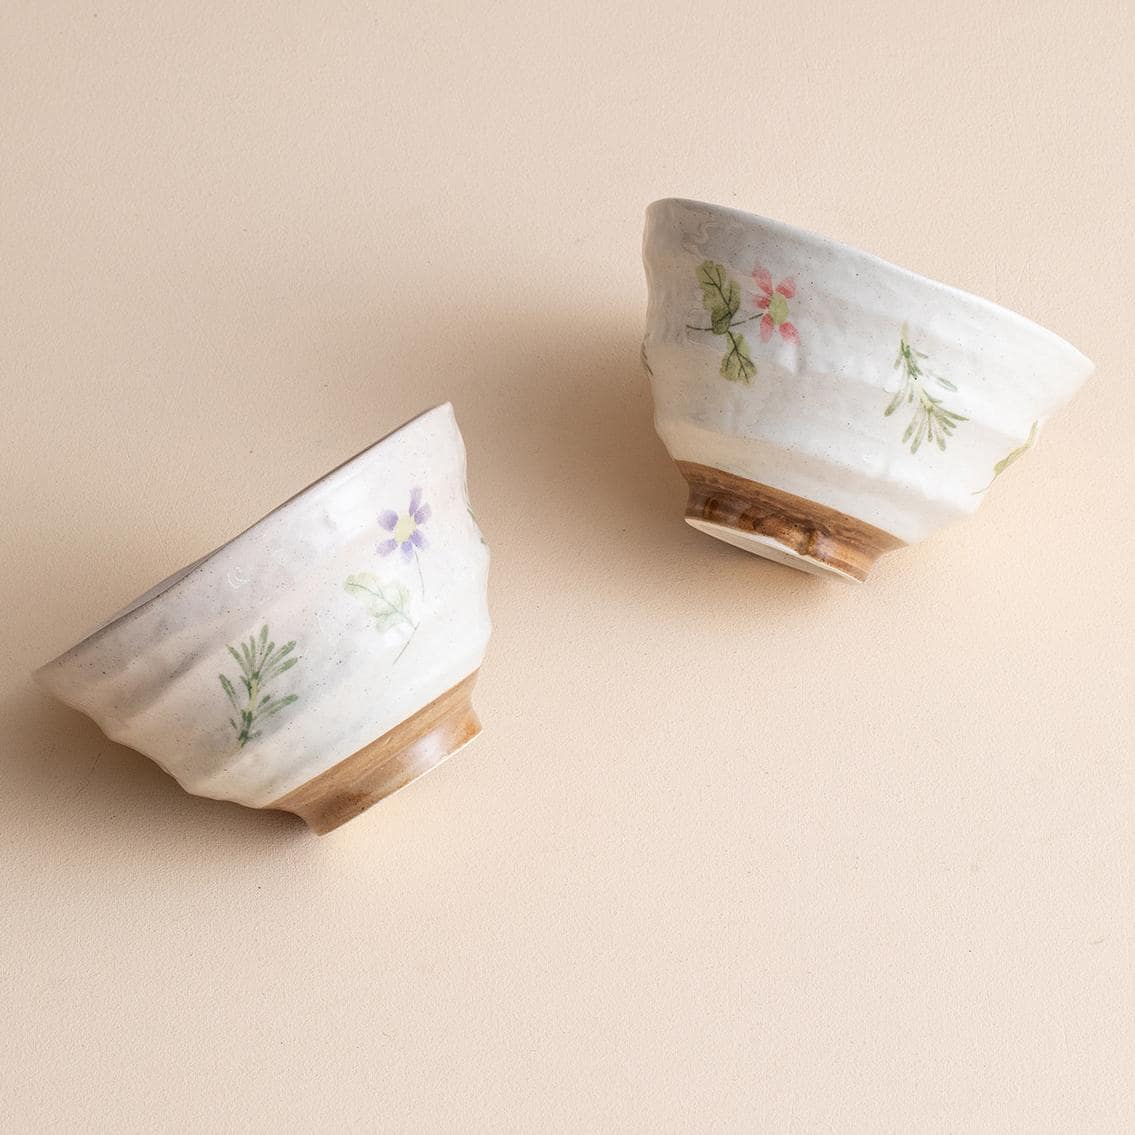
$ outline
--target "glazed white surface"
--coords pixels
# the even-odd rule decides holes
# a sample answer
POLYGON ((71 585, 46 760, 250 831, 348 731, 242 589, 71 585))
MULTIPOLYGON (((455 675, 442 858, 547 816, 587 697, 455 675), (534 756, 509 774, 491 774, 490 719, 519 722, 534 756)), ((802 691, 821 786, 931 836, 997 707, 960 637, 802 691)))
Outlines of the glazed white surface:
POLYGON ((69 652, 43 667, 36 676, 55 696, 92 717, 109 736, 148 755, 192 793, 263 807, 364 747, 459 682, 479 666, 491 631, 487 601, 488 551, 467 505, 464 449, 450 404, 423 414, 325 477, 211 555, 164 581, 69 652), (278 646, 294 639, 296 663, 271 683, 271 696, 297 698, 262 723, 260 736, 241 746, 221 674, 239 687, 240 669, 227 649, 258 635, 264 625, 278 646), (408 618, 383 627, 357 592, 345 588, 346 579, 367 573, 405 599, 408 618), (380 522, 384 512, 405 516, 415 487, 430 513, 420 527, 423 547, 379 551, 395 535, 380 522))
POLYGON ((1011 311, 835 242, 735 210, 683 200, 663 200, 648 208, 643 252, 650 297, 643 354, 651 373, 657 429, 672 457, 720 469, 838 509, 911 543, 976 509, 994 477, 994 466, 1027 440, 1034 422, 1041 424, 1073 395, 1094 369, 1090 361, 1064 340, 1011 311), (964 418, 943 449, 928 441, 915 453, 901 440, 911 412, 906 403, 888 417, 884 412, 903 380, 894 365, 904 327, 911 346, 926 355, 928 369, 947 378, 957 391, 933 387, 934 393, 964 418), (709 323, 696 272, 706 260, 723 266, 739 285, 744 297, 738 314, 757 372, 750 383, 727 380, 720 372, 724 341, 719 334, 697 329, 709 323), (775 334, 762 343, 753 299, 761 295, 752 273, 759 264, 777 281, 791 277, 796 290, 787 304, 798 342, 775 334))

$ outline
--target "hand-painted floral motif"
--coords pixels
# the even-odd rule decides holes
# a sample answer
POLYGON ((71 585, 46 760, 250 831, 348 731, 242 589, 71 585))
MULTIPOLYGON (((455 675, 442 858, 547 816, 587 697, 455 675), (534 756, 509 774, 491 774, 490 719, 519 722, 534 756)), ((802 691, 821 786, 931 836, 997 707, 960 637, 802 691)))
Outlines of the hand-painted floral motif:
POLYGON ((270 639, 268 627, 264 624, 259 633, 240 643, 239 650, 231 645, 227 648, 240 669, 241 695, 227 675, 219 674, 219 681, 237 716, 228 720, 235 732, 239 749, 261 735, 263 722, 298 700, 298 694, 289 694, 281 698, 268 691, 266 687, 298 663, 299 657, 292 654, 297 642, 293 640, 279 647, 270 639))
POLYGON ((688 327, 689 330, 709 331, 727 337, 728 347, 720 365, 720 374, 728 380, 750 385, 757 372, 757 366, 751 357, 744 335, 734 329, 740 324, 751 321, 755 316, 734 320, 741 303, 741 289, 722 265, 707 260, 698 268, 697 275, 704 306, 710 315, 710 327, 688 327))
POLYGON ((1037 438, 1039 429, 1039 421, 1034 421, 1024 442, 995 464, 993 470, 993 477, 988 484, 982 489, 975 491, 975 495, 986 492, 1000 475, 1033 447, 1037 438))
POLYGON ((946 390, 956 392, 957 388, 951 381, 923 369, 922 362, 927 358, 926 354, 913 348, 909 343, 906 325, 901 330, 899 350, 893 365, 902 372, 903 382, 884 412, 884 416, 890 416, 904 403, 915 405, 912 417, 902 437, 902 444, 910 444, 910 452, 916 455, 924 441, 933 441, 942 452, 946 447, 946 441, 953 433, 958 424, 969 419, 944 407, 941 399, 930 394, 926 384, 931 381, 946 390))
POLYGON ((409 590, 398 581, 380 581, 373 573, 363 572, 348 577, 344 583, 344 590, 358 597, 374 620, 375 627, 380 633, 400 627, 407 636, 394 661, 398 660, 408 647, 419 625, 411 615, 411 596, 409 590))
POLYGON ((797 328, 788 318, 789 312, 788 301, 795 296, 796 289, 793 277, 785 277, 774 288, 772 274, 758 263, 752 274, 758 289, 755 305, 762 314, 760 321, 760 335, 762 342, 768 342, 776 330, 786 342, 796 343, 800 340, 797 328))
POLYGON ((384 511, 379 518, 379 523, 386 531, 391 533, 391 537, 379 543, 377 550, 379 554, 385 556, 400 548, 404 558, 408 560, 416 556, 417 552, 426 548, 427 543, 421 529, 429 519, 431 512, 430 506, 422 501, 422 490, 416 486, 411 493, 408 510, 401 514, 391 510, 384 511))
POLYGON ((1009 453, 1006 457, 997 462, 994 467, 994 479, 998 476, 1032 448, 1037 438, 1039 425, 1038 421, 1033 421, 1028 436, 1023 444, 1009 453))
POLYGON ((753 300, 756 312, 738 318, 742 295, 741 288, 722 264, 706 260, 697 269, 698 283, 702 293, 702 302, 710 317, 710 327, 687 325, 687 330, 706 331, 726 337, 727 349, 720 365, 720 373, 726 380, 750 384, 758 371, 744 336, 737 328, 758 319, 761 342, 768 342, 777 331, 785 342, 799 343, 798 329, 789 319, 789 302, 796 294, 794 278, 786 277, 774 286, 771 272, 758 264, 752 274, 757 287, 753 300))
MULTIPOLYGON (((344 582, 344 589, 362 602, 374 620, 376 629, 382 633, 399 628, 406 637, 394 661, 398 661, 409 646, 420 624, 411 614, 412 597, 409 589, 400 580, 388 578, 382 579, 368 571, 350 575, 344 582)), ((428 546, 422 528, 432 516, 430 506, 423 501, 423 490, 415 486, 411 491, 408 510, 401 514, 389 509, 379 514, 378 523, 391 536, 377 543, 376 553, 383 558, 400 549, 403 561, 412 561, 416 567, 421 598, 425 599, 425 585, 419 553, 428 546)))

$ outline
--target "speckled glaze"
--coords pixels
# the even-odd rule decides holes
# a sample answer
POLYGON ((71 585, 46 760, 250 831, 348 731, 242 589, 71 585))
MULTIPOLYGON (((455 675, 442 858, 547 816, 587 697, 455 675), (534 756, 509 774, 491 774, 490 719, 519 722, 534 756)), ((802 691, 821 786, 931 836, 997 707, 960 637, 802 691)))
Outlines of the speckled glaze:
POLYGON ((473 674, 480 664, 491 632, 486 595, 489 555, 466 500, 464 445, 448 403, 416 418, 314 484, 220 549, 161 583, 72 649, 37 672, 38 681, 61 700, 93 717, 107 735, 148 755, 192 793, 258 807, 270 806, 394 729, 473 674))
MULTIPOLYGON (((878 545, 912 543, 977 509, 994 478, 1031 446, 1045 420, 1071 397, 1094 369, 1088 359, 1059 337, 1011 311, 838 243, 736 210, 672 198, 654 203, 647 212, 643 252, 650 298, 642 357, 651 378, 658 432, 680 467, 709 468, 745 482, 784 493, 821 506, 877 537, 878 545)), ((767 535, 776 528, 763 516, 746 526, 702 508, 686 519, 713 536, 804 570, 859 579, 813 553, 817 533, 795 526, 790 543, 767 535)), ((745 521, 743 488, 718 512, 745 521)))

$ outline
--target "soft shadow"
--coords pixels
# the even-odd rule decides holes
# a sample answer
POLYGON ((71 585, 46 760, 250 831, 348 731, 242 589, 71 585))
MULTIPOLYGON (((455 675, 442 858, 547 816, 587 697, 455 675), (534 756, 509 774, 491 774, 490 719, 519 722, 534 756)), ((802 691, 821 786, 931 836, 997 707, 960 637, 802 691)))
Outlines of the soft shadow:
MULTIPOLYGON (((609 322, 587 325, 535 311, 500 324, 475 319, 451 328, 451 340, 461 343, 461 364, 424 377, 405 407, 405 417, 443 400, 453 400, 468 448, 472 499, 494 552, 494 589, 500 594, 523 574, 527 587, 579 594, 592 608, 608 605, 632 623, 646 588, 675 589, 675 579, 690 578, 697 588, 683 592, 689 609, 676 615, 695 620, 701 634, 731 634, 744 604, 758 602, 784 623, 813 619, 818 606, 839 605, 845 589, 766 561, 698 534, 682 522, 687 488, 653 429, 653 407, 639 352, 641 315, 634 310, 613 314, 609 322)), ((190 796, 148 759, 106 738, 90 719, 55 702, 29 681, 0 703, 9 748, 4 771, 9 790, 28 802, 17 814, 51 813, 55 823, 28 824, 23 834, 49 856, 60 825, 89 825, 92 812, 116 828, 150 815, 144 831, 170 845, 192 839, 198 854, 243 858, 271 855, 282 844, 313 838, 298 818, 190 796)), ((54 569, 62 579, 98 564, 113 574, 121 563, 74 545, 74 562, 55 561, 54 569)), ((370 366, 381 370, 382 343, 325 343, 329 369, 348 346, 354 359, 374 353, 370 366)), ((393 424, 389 392, 375 385, 373 419, 393 424)), ((343 428, 338 418, 310 428, 343 428)))
POLYGON ((140 854, 162 854, 192 840, 195 859, 253 860, 267 856, 283 841, 312 837, 299 818, 276 812, 256 811, 233 804, 190 795, 148 758, 107 738, 90 718, 56 701, 29 681, 0 702, 0 717, 8 742, 3 774, 7 800, 13 820, 6 835, 12 840, 37 844, 37 860, 66 850, 65 833, 81 830, 88 845, 103 836, 104 851, 129 846, 132 861, 140 854), (145 817, 145 842, 123 841, 123 825, 135 826, 139 817, 145 817))
MULTIPOLYGON (((858 588, 799 572, 712 539, 683 522, 688 488, 655 432, 650 384, 640 362, 641 312, 614 312, 609 322, 582 325, 533 310, 520 321, 528 333, 522 340, 509 338, 513 323, 472 322, 453 331, 464 345, 466 366, 450 374, 445 396, 453 400, 469 452, 470 490, 499 566, 509 568, 513 557, 550 547, 563 550, 556 577, 548 577, 548 587, 594 595, 598 586, 609 602, 641 595, 645 578, 666 587, 673 581, 676 560, 701 583, 689 602, 712 627, 727 634, 738 618, 737 598, 772 608, 787 622, 813 619, 817 610, 848 603, 858 588)), ((380 390, 374 410, 381 414, 380 390)))

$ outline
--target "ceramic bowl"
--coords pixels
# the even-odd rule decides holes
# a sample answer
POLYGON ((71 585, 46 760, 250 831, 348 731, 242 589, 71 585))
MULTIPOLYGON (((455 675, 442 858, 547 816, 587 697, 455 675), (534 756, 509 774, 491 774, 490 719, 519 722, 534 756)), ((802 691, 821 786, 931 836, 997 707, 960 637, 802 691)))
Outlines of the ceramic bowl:
POLYGON ((1046 419, 1068 400, 1094 369, 1090 361, 1063 339, 1007 309, 824 238, 733 209, 673 198, 654 203, 647 211, 643 253, 650 298, 642 357, 651 379, 658 432, 690 486, 686 522, 719 539, 801 570, 862 581, 880 554, 913 542, 976 510, 995 477, 1032 445, 1046 419))
POLYGON ((305 490, 218 550, 159 584, 80 643, 36 672, 39 682, 58 698, 92 717, 108 736, 148 755, 193 794, 297 813, 316 833, 329 831, 437 765, 480 732, 469 696, 491 632, 486 596, 489 555, 467 502, 464 446, 450 404, 420 415, 305 490))

